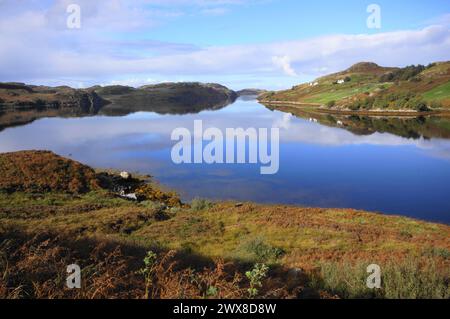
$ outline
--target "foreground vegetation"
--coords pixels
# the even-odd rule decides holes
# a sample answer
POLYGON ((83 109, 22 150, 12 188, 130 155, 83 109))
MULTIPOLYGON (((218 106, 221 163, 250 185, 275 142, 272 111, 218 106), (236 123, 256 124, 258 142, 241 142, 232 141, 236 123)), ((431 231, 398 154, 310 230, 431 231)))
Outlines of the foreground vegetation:
POLYGON ((28 187, 14 189, 4 187, 0 195, 0 297, 7 298, 450 298, 450 226, 422 222, 403 217, 388 216, 352 210, 291 207, 228 202, 212 203, 207 200, 197 199, 188 204, 182 204, 173 193, 162 192, 153 182, 129 180, 125 183, 131 192, 140 190, 139 201, 128 200, 117 195, 115 188, 123 182, 116 176, 102 172, 97 183, 89 182, 87 187, 71 190, 69 181, 65 180, 49 189, 42 188, 46 166, 55 172, 61 164, 69 176, 79 177, 72 170, 86 171, 87 167, 58 157, 50 153, 23 152, 0 155, 0 172, 5 186, 10 171, 5 158, 19 160, 27 157, 29 165, 22 164, 19 169, 27 171, 28 187), (81 265, 83 282, 82 290, 65 289, 66 266, 75 263, 81 265), (382 270, 382 288, 377 291, 366 287, 367 266, 371 264, 379 264, 382 270), (42 187, 29 187, 34 183, 42 187))

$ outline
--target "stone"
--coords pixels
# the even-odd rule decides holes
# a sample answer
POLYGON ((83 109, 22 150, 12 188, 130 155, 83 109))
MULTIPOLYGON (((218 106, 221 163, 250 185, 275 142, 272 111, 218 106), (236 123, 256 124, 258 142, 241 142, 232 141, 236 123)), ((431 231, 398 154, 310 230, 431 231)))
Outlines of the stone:
POLYGON ((120 175, 120 177, 126 180, 130 179, 131 178, 131 174, 127 172, 123 171, 125 172, 121 172, 120 175))

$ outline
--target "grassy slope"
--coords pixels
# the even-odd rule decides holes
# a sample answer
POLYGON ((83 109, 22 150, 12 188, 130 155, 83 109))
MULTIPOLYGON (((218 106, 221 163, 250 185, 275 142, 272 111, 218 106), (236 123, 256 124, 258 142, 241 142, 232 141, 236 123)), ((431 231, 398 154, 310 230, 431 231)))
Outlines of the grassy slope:
MULTIPOLYGON (((333 295, 339 289, 340 296, 364 296, 372 293, 363 287, 364 281, 360 281, 358 291, 348 286, 338 289, 346 280, 355 280, 351 272, 347 274, 350 278, 336 279, 340 272, 340 267, 349 267, 358 276, 365 275, 358 270, 365 265, 376 263, 385 268, 413 263, 411 267, 418 275, 403 274, 407 276, 428 276, 420 271, 422 265, 424 273, 432 266, 438 283, 430 283, 426 290, 432 290, 435 296, 449 296, 443 280, 449 276, 450 256, 450 226, 422 222, 402 217, 395 217, 342 209, 322 209, 276 206, 264 206, 251 203, 238 207, 233 203, 219 203, 204 209, 175 208, 165 209, 155 203, 146 202, 138 204, 113 197, 102 191, 78 196, 62 194, 33 195, 18 193, 11 195, 0 195, 0 217, 3 226, 14 227, 26 232, 39 233, 52 231, 58 234, 74 234, 74 238, 103 238, 137 246, 144 250, 155 249, 183 251, 206 258, 223 258, 242 264, 261 262, 280 265, 288 269, 304 269, 307 274, 328 271, 319 278, 330 285, 326 290, 333 295)), ((396 283, 398 287, 384 296, 392 297, 400 291, 405 296, 409 296, 402 283, 396 283)), ((395 268, 387 276, 394 277, 400 269, 395 268)), ((430 298, 421 286, 420 293, 430 298)))
MULTIPOLYGON (((78 257, 83 266, 98 269, 90 273, 88 291, 78 297, 91 297, 90 292, 110 276, 110 269, 101 268, 112 253, 90 252, 97 257, 84 260, 84 252, 88 247, 63 242, 67 241, 94 241, 101 251, 108 242, 126 248, 127 256, 111 257, 121 265, 121 278, 131 277, 132 287, 115 286, 115 291, 104 290, 103 297, 126 296, 129 288, 132 297, 142 297, 142 282, 133 274, 147 250, 164 252, 175 250, 184 255, 177 260, 185 264, 178 274, 158 273, 158 289, 152 291, 159 297, 175 297, 187 288, 186 272, 193 276, 189 268, 198 269, 203 261, 222 259, 233 262, 242 280, 238 284, 224 287, 234 281, 233 272, 225 271, 226 276, 212 284, 210 276, 220 276, 221 271, 204 275, 208 285, 222 285, 220 297, 245 297, 248 284, 243 273, 258 262, 270 265, 272 270, 261 291, 260 297, 306 297, 312 289, 317 296, 364 297, 450 297, 448 282, 450 266, 450 226, 422 222, 403 217, 388 216, 347 209, 327 209, 261 205, 250 203, 237 205, 231 202, 210 203, 206 201, 196 201, 190 206, 167 206, 154 201, 134 202, 121 199, 106 190, 98 189, 84 194, 69 192, 28 192, 0 193, 0 272, 6 274, 0 281, 0 296, 11 296, 17 287, 24 285, 25 294, 43 297, 53 296, 73 297, 60 289, 53 275, 47 278, 45 274, 56 273, 64 276, 64 268, 57 266, 71 254, 78 257), (365 287, 366 266, 373 263, 379 264, 383 270, 384 289, 375 292, 365 287), (170 288, 168 278, 179 278, 183 285, 170 288), (38 277, 26 275, 31 269, 52 266, 52 270, 30 271, 38 277), (302 274, 300 282, 289 278, 293 270, 302 274), (16 238, 11 234, 25 234, 16 238), (49 242, 56 246, 48 249, 49 242), (39 267, 33 264, 39 260, 39 267), (50 232, 55 235, 42 235, 50 232)), ((202 283, 202 289, 189 286, 189 294, 182 296, 201 297, 206 293, 202 283)), ((6 174, 4 161, 0 161, 2 172, 6 174)), ((66 168, 71 163, 61 162, 66 168)), ((32 179, 40 177, 36 172, 32 179)))
POLYGON ((450 72, 450 62, 439 63, 419 74, 420 82, 402 81, 398 83, 380 83, 379 79, 382 74, 392 71, 394 69, 380 67, 376 68, 366 64, 358 64, 345 71, 330 75, 317 79, 318 85, 312 87, 308 84, 304 84, 294 87, 290 90, 267 93, 260 100, 273 101, 283 101, 318 104, 324 105, 331 101, 335 101, 339 104, 344 105, 353 99, 358 98, 363 98, 368 94, 383 94, 407 92, 413 92, 418 94, 424 98, 427 102, 436 101, 440 101, 445 107, 450 107, 450 92, 449 88, 450 72), (343 78, 350 77, 352 81, 342 84, 334 84, 332 83, 343 78))
POLYGON ((442 100, 450 98, 450 82, 446 82, 448 83, 443 84, 428 91, 423 94, 424 99, 428 101, 438 100, 442 100))

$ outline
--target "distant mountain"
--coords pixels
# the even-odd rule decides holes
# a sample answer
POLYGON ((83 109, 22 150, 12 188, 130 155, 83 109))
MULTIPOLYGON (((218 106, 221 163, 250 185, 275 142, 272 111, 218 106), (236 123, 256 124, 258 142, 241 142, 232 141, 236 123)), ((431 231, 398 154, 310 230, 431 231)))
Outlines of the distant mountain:
POLYGON ((236 92, 239 97, 246 96, 258 96, 267 92, 266 90, 257 89, 251 88, 246 89, 240 90, 236 92))
POLYGON ((164 114, 178 114, 197 113, 206 109, 216 109, 221 108, 235 101, 238 96, 237 93, 219 84, 206 84, 194 82, 190 83, 165 83, 154 85, 148 85, 136 88, 121 86, 96 87, 92 89, 98 95, 113 103, 102 109, 101 113, 109 115, 120 115, 127 114, 131 112, 148 111, 164 114))
POLYGON ((101 98, 97 93, 87 90, 74 89, 66 86, 54 87, 27 85, 22 83, 0 83, 0 130, 8 127, 26 124, 43 117, 74 117, 89 116, 97 114, 102 107, 109 103, 109 102, 101 98))
POLYGON ((339 111, 422 111, 450 109, 450 62, 443 62, 433 63, 427 66, 418 65, 402 68, 382 67, 372 62, 363 62, 354 65, 346 70, 319 78, 314 81, 296 86, 289 90, 265 93, 259 98, 262 102, 272 104, 281 104, 285 102, 289 104, 309 105, 339 111))
POLYGON ((219 84, 187 83, 166 83, 135 88, 126 86, 95 86, 85 89, 75 89, 65 86, 53 87, 29 85, 23 83, 9 82, 0 84, 0 130, 7 127, 26 124, 43 117, 72 117, 91 116, 99 113, 109 115, 123 115, 140 111, 156 112, 162 114, 178 114, 197 113, 206 109, 216 109, 221 108, 235 101, 238 96, 237 93, 219 84))
POLYGON ((37 108, 37 109, 52 108, 75 108, 85 112, 95 112, 108 103, 108 101, 104 100, 93 91, 79 89, 75 89, 65 86, 53 87, 43 86, 27 85, 23 83, 0 83, 0 106, 4 109, 12 107, 17 110, 22 110, 37 108))

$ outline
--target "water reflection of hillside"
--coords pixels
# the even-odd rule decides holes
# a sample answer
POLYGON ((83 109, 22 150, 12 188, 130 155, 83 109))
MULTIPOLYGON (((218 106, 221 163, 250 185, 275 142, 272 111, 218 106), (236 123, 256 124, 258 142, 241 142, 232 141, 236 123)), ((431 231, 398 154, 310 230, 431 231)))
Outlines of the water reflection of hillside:
POLYGON ((0 109, 0 132, 6 128, 21 126, 31 123, 36 120, 42 118, 50 118, 54 117, 65 118, 73 118, 88 117, 97 115, 116 116, 124 116, 138 112, 152 112, 165 115, 168 114, 177 115, 196 114, 206 110, 220 110, 234 101, 228 101, 217 103, 205 103, 201 104, 185 103, 178 101, 171 103, 137 103, 119 104, 113 103, 104 107, 99 110, 89 110, 78 107, 62 107, 54 108, 46 107, 38 108, 32 107, 10 108, 0 109))
MULTIPOLYGON (((347 115, 324 114, 313 110, 303 109, 287 106, 277 106, 276 110, 288 113, 298 117, 316 122, 326 126, 343 128, 357 135, 370 135, 376 132, 383 133, 388 133, 407 138, 417 139, 422 138, 426 139, 435 138, 439 138, 450 139, 450 117, 440 117, 436 116, 420 117, 389 117, 369 116, 347 115)), ((273 108, 269 107, 268 108, 273 110, 273 108)))
POLYGON ((175 100, 170 103, 165 102, 163 103, 153 103, 141 100, 141 101, 123 101, 116 102, 104 107, 100 112, 100 114, 110 116, 124 116, 132 113, 141 112, 152 112, 163 115, 171 114, 172 115, 177 115, 196 114, 206 110, 218 110, 223 108, 233 102, 231 101, 227 101, 212 103, 188 103, 184 101, 179 101, 175 100))

